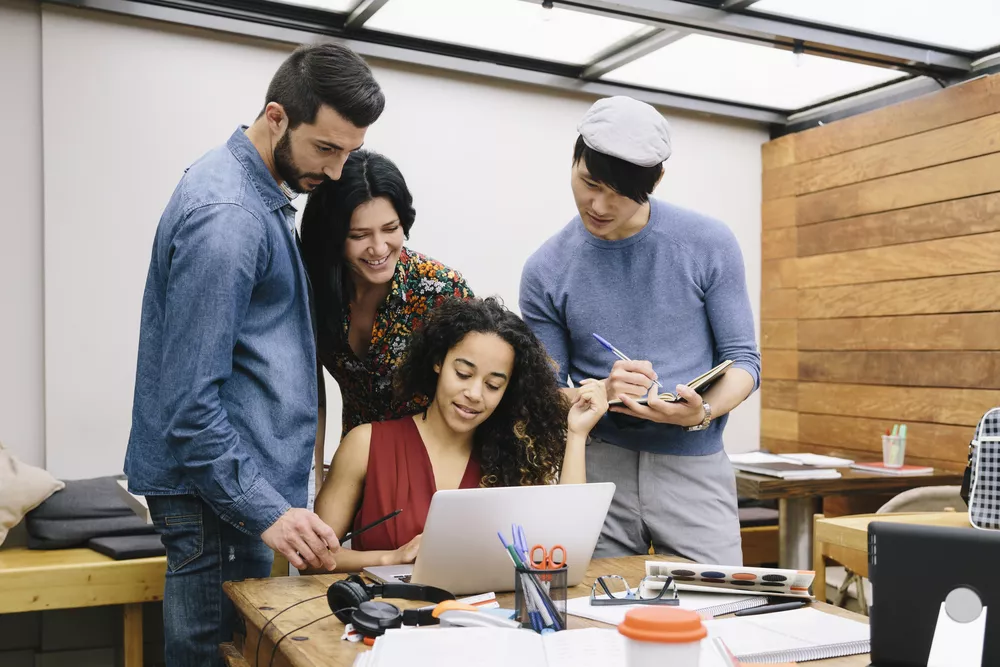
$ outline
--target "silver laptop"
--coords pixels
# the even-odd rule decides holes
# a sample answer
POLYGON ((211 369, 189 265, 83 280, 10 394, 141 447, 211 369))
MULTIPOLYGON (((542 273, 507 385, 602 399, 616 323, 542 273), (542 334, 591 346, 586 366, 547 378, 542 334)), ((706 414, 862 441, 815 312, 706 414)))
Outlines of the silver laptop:
POLYGON ((578 585, 585 576, 615 490, 614 483, 592 483, 575 485, 556 485, 448 490, 436 492, 432 498, 417 559, 413 565, 368 567, 362 571, 372 579, 383 582, 407 581, 439 587, 458 595, 511 591, 514 587, 514 566, 496 533, 501 532, 510 544, 513 523, 523 526, 528 549, 539 543, 548 549, 557 544, 565 547, 569 567, 567 584, 578 585))

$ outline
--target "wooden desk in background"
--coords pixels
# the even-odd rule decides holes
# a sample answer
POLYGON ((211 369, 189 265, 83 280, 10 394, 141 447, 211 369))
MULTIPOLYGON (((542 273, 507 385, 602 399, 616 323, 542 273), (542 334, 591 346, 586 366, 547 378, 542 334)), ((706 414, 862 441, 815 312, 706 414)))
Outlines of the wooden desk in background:
POLYGON ((918 512, 916 513, 894 513, 857 515, 832 518, 825 518, 821 515, 815 516, 814 544, 813 555, 814 561, 813 568, 816 572, 816 582, 823 582, 826 578, 824 557, 834 560, 860 576, 868 577, 868 524, 874 521, 971 528, 967 512, 918 512))
MULTIPOLYGON (((260 665, 269 667, 273 644, 285 633, 311 622, 317 621, 281 641, 273 663, 275 667, 350 667, 357 653, 368 649, 360 643, 350 643, 341 639, 344 626, 331 615, 325 596, 326 590, 333 581, 344 578, 344 575, 317 575, 225 583, 224 587, 245 623, 246 636, 241 646, 238 639, 236 647, 226 646, 227 659, 231 665, 243 664, 256 665, 255 654, 262 626, 279 612, 295 603, 317 596, 315 600, 298 605, 284 613, 268 627, 259 649, 260 665)), ((585 579, 579 586, 569 588, 569 598, 588 596, 593 582, 599 575, 620 574, 632 585, 636 585, 645 573, 644 563, 651 557, 641 555, 621 558, 592 560, 585 579)), ((812 662, 815 667, 866 667, 870 662, 867 654, 812 662)), ((814 607, 825 612, 866 622, 865 617, 822 603, 814 603, 814 607)), ((568 616, 569 628, 612 627, 597 621, 568 616)), ((388 600, 405 609, 426 606, 427 602, 388 600)), ((497 595, 502 607, 513 608, 513 593, 497 595)))
POLYGON ((868 493, 896 493, 923 486, 958 485, 962 479, 962 473, 936 470, 932 474, 923 476, 897 476, 866 473, 846 468, 841 468, 842 477, 837 479, 787 480, 736 471, 737 491, 739 497, 757 499, 779 499, 779 565, 784 568, 806 570, 812 568, 813 523, 814 515, 822 513, 822 497, 830 495, 844 495, 868 493))

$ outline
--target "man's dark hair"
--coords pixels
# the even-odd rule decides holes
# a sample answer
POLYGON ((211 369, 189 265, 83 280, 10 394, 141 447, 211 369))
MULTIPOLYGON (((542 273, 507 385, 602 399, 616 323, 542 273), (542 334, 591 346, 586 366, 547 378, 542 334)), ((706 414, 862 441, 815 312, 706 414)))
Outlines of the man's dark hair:
POLYGON ((593 180, 609 187, 619 194, 641 204, 647 202, 662 173, 662 165, 647 167, 639 166, 618 158, 594 150, 585 143, 582 136, 578 136, 574 150, 573 165, 578 164, 582 159, 593 180))
POLYGON ((328 105, 358 128, 367 127, 379 118, 384 108, 384 96, 369 67, 355 52, 336 42, 300 46, 280 66, 273 77, 268 88, 264 106, 271 102, 281 104, 289 120, 289 129, 294 129, 302 123, 313 124, 320 106, 328 105))

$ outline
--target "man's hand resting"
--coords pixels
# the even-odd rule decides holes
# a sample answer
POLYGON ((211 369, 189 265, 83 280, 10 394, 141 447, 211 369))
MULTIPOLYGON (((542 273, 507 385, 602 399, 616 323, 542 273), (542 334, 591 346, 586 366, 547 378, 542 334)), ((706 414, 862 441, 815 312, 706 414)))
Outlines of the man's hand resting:
POLYGON ((293 566, 301 570, 309 567, 331 571, 336 567, 336 561, 334 555, 340 548, 339 540, 333 530, 328 526, 314 513, 305 509, 293 508, 285 512, 278 520, 262 533, 261 538, 265 544, 284 555, 293 566))

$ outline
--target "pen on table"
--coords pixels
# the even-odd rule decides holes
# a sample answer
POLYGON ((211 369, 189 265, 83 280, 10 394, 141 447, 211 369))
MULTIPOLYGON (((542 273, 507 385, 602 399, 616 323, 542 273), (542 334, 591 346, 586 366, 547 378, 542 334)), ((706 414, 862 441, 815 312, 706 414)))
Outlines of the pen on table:
POLYGON ((348 533, 340 539, 341 543, 347 542, 356 536, 368 530, 377 526, 386 521, 393 518, 402 512, 402 509, 398 509, 393 512, 357 530, 348 533))
POLYGON ((786 602, 775 604, 771 604, 738 611, 733 616, 746 616, 770 613, 800 608, 808 604, 808 600, 796 600, 794 601, 786 602))
MULTIPOLYGON (((592 333, 593 337, 603 346, 620 359, 624 361, 631 361, 631 359, 606 340, 596 333, 592 333)), ((656 380, 652 380, 656 385, 662 389, 662 384, 656 380)))

